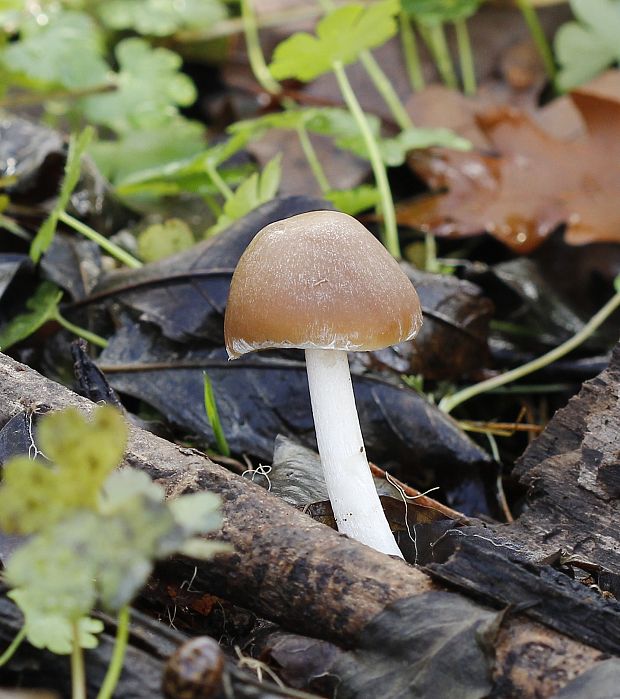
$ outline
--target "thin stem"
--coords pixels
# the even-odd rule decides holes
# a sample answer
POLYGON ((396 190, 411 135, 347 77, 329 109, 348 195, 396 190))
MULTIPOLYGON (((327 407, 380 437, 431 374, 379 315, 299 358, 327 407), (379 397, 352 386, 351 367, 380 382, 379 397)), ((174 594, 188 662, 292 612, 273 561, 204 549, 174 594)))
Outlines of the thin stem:
POLYGON ((517 0, 517 4, 522 13, 531 35, 543 62, 548 77, 551 81, 555 80, 557 70, 552 50, 547 39, 535 9, 529 0, 517 0))
POLYGON ((592 335, 597 328, 620 306, 620 290, 584 325, 581 330, 568 340, 540 357, 523 365, 492 378, 473 385, 444 398, 439 402, 439 408, 449 414, 455 407, 476 396, 519 379, 542 368, 563 357, 581 344, 592 335))
POLYGON ((326 485, 337 526, 339 531, 365 544, 385 553, 402 557, 384 513, 368 463, 359 422, 346 352, 341 350, 307 349, 305 353, 312 410, 320 456, 326 485))
POLYGON ((493 458, 498 465, 498 473, 496 479, 496 488, 498 501, 502 509, 507 522, 511 523, 515 521, 510 510, 504 490, 501 469, 501 460, 499 451, 495 437, 491 432, 486 432, 493 458))
POLYGON ((475 95, 477 88, 475 70, 471 43, 466 21, 463 18, 454 22, 463 84, 464 93, 468 95, 475 95))
MULTIPOLYGON (((377 90, 390 110, 396 122, 401 129, 405 130, 413 127, 413 123, 410 117, 406 111, 398 95, 394 89, 391 82, 369 50, 365 50, 360 53, 359 59, 372 81, 377 90)), ((333 10, 335 6, 333 0, 319 0, 321 6, 325 12, 329 12, 333 10)))
POLYGON ((227 201, 233 197, 233 191, 222 178, 217 169, 212 163, 205 161, 205 170, 220 193, 227 201))
POLYGON ((11 659, 19 647, 26 636, 26 630, 25 626, 21 628, 5 651, 4 651, 0 657, 0 667, 8 663, 11 659))
POLYGON ((74 230, 95 243, 113 257, 123 264, 131 268, 137 269, 143 266, 141 262, 135 258, 129 253, 118 246, 82 222, 67 213, 63 211, 59 214, 59 220, 66 224, 74 230))
POLYGON ((99 347, 104 348, 108 346, 108 341, 96 334, 91 332, 86 329, 72 323, 62 316, 59 311, 56 311, 55 316, 55 320, 62 326, 72 333, 99 347))
POLYGON ((31 105, 35 105, 54 100, 77 100, 86 97, 116 91, 119 87, 114 84, 105 84, 82 89, 72 90, 62 89, 44 92, 21 93, 16 95, 12 95, 0 100, 0 108, 10 110, 31 105))
POLYGON ((297 128, 297 134, 306 159, 323 195, 330 191, 331 187, 326 175, 322 167, 308 133, 305 125, 300 123, 297 128))
POLYGON ((445 85, 452 89, 457 89, 457 82, 456 75, 448 47, 444 31, 444 27, 440 24, 436 24, 428 27, 428 35, 432 52, 440 75, 445 85))
POLYGON ((79 622, 73 622, 72 626, 73 634, 72 644, 71 663, 72 699, 87 699, 86 688, 86 682, 83 652, 80 643, 80 635, 79 622))
POLYGON ((415 92, 422 90, 425 86, 425 81, 422 70, 415 34, 409 17, 402 9, 399 16, 400 33, 401 43, 406 67, 412 90, 415 92))
POLYGON ((370 51, 366 50, 360 54, 360 61, 367 72, 377 90, 390 110, 398 126, 403 130, 413 128, 414 124, 393 87, 392 84, 370 51))
POLYGON ((438 273, 440 268, 437 258, 437 246, 435 236, 431 233, 425 233, 425 269, 427 272, 438 273))
POLYGON ((117 631, 111 660, 102 685, 96 699, 111 699, 118 682, 123 666, 129 636, 130 616, 130 610, 127 604, 119 610, 117 622, 117 631))
POLYGON ((259 84, 269 93, 275 95, 281 93, 282 89, 280 85, 272 76, 265 60, 259 38, 257 21, 251 4, 251 0, 241 0, 241 12, 246 43, 250 65, 254 75, 259 84))
POLYGON ((333 70, 338 82, 342 95, 360 130, 366 146, 380 196, 381 206, 381 211, 384 221, 383 242, 388 251, 397 259, 401 259, 401 253, 396 222, 396 218, 393 200, 385 166, 380 153, 377 142, 374 136, 363 111, 347 78, 342 62, 338 61, 332 64, 333 70))

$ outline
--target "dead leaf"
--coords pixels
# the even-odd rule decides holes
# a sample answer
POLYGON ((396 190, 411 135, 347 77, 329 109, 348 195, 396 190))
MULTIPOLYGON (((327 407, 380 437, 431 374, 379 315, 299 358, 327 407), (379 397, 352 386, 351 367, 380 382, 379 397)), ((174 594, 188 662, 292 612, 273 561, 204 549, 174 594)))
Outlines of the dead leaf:
POLYGON ((490 153, 480 149, 467 153, 442 152, 431 158, 416 154, 410 160, 411 165, 433 190, 448 189, 447 193, 432 195, 399 207, 399 223, 441 235, 458 237, 475 235, 486 231, 517 252, 530 253, 558 226, 566 224, 565 240, 570 244, 579 245, 594 242, 620 242, 620 208, 616 204, 620 192, 620 71, 613 71, 570 95, 585 124, 586 133, 571 140, 561 140, 552 136, 522 111, 505 107, 492 108, 476 116, 477 125, 490 146, 490 153))

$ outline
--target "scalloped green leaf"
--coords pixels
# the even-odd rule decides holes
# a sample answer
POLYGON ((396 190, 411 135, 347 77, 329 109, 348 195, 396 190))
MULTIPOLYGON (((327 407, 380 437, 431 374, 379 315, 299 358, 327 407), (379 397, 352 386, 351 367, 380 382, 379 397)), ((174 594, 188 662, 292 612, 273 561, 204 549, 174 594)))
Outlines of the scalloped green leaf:
POLYGON ((345 65, 355 62, 362 51, 374 48, 381 45, 397 32, 396 16, 401 8, 398 0, 383 0, 369 5, 351 3, 332 11, 319 21, 316 28, 316 36, 303 32, 294 34, 276 47, 270 69, 274 78, 278 80, 293 78, 307 82, 331 70, 334 63, 339 62, 345 65))
POLYGON ((106 126, 117 133, 122 134, 136 130, 157 128, 169 124, 178 117, 178 106, 189 106, 196 99, 196 90, 190 78, 180 72, 182 60, 179 55, 164 48, 153 48, 141 38, 129 38, 118 43, 115 53, 120 69, 114 80, 117 88, 114 92, 88 97, 82 103, 85 116, 94 123, 106 126))
POLYGON ((620 60, 620 45, 618 41, 620 34, 620 0, 571 0, 571 7, 578 21, 566 22, 558 31, 555 38, 555 50, 560 69, 556 80, 559 87, 564 90, 569 90, 591 79, 611 64, 620 60))
POLYGON ((78 90, 107 84, 109 75, 109 68, 103 57, 105 48, 102 34, 93 20, 86 13, 72 11, 46 13, 48 24, 39 24, 34 17, 30 16, 29 21, 22 23, 19 40, 8 44, 2 53, 0 60, 9 71, 23 76, 36 83, 42 88, 48 88, 60 86, 70 90, 78 90))
POLYGON ((181 29, 194 28, 204 28, 227 17, 226 5, 218 0, 184 0, 180 2, 172 2, 168 0, 108 0, 97 7, 98 16, 108 28, 116 30, 131 30, 144 35, 159 36, 168 36, 181 29))

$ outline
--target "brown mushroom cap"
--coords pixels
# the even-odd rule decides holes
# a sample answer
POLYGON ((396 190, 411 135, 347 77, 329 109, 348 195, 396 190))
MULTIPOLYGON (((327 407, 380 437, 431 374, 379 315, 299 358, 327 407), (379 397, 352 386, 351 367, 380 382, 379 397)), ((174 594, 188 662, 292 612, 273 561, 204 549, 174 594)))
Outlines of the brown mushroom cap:
POLYGON ((241 257, 232 279, 225 317, 225 343, 231 359, 255 350, 275 348, 331 349, 354 351, 384 348, 412 338, 421 327, 422 317, 418 296, 413 286, 396 261, 362 224, 349 215, 331 211, 316 211, 295 216, 266 226, 254 238, 241 257))

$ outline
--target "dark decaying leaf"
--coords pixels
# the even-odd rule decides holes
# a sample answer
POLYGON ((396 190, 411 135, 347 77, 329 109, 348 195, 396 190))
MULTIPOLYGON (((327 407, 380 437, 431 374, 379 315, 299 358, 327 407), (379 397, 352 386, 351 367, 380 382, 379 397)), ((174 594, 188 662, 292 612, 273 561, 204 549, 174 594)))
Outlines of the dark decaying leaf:
POLYGON ((620 116, 620 72, 612 71, 604 76, 572 93, 571 97, 580 113, 587 130, 585 134, 571 140, 560 140, 542 129, 526 113, 502 106, 477 114, 477 124, 488 144, 488 150, 465 154, 448 151, 435 158, 414 156, 410 163, 433 189, 448 188, 447 194, 438 194, 415 201, 400 210, 399 219, 401 223, 432 231, 439 235, 465 236, 488 232, 517 252, 530 253, 561 224, 566 224, 565 238, 568 243, 578 245, 600 241, 619 241, 620 219, 616 203, 620 189, 620 169, 617 164, 620 116))
POLYGON ((407 697, 435 697, 443 699, 482 699, 490 689, 490 666, 492 662, 492 644, 500 616, 463 598, 444 592, 432 592, 394 603, 371 621, 362 631, 354 650, 345 650, 330 642, 277 630, 260 630, 252 636, 252 648, 259 658, 270 662, 286 682, 292 686, 346 699, 366 699, 373 696, 388 699, 403 699, 407 697))
POLYGON ((123 411, 121 402, 104 375, 86 351, 87 343, 80 338, 71 343, 71 353, 74 365, 75 383, 75 389, 77 393, 86 397, 95 403, 106 403, 111 404, 123 411))
POLYGON ((280 219, 317 209, 332 209, 331 205, 323 200, 300 196, 271 200, 259 207, 218 235, 166 260, 148 265, 139 270, 123 271, 111 275, 100 284, 94 298, 112 296, 142 314, 142 318, 158 324, 166 337, 180 342, 198 338, 216 342, 223 342, 223 317, 231 276, 242 253, 256 233, 265 226, 280 219))
MULTIPOLYGON (((224 432, 233 452, 250 454, 271 462, 275 437, 280 433, 297 439, 315 449, 314 431, 305 368, 301 352, 255 354, 229 363, 223 347, 210 348, 172 343, 161 336, 154 326, 129 321, 110 339, 110 343, 100 357, 100 366, 116 390, 137 397, 154 406, 173 423, 212 442, 213 435, 204 412, 202 371, 207 370, 213 384, 224 432)), ((460 431, 457 424, 411 389, 370 376, 355 376, 354 381, 361 424, 370 458, 393 469, 394 473, 420 487, 441 486, 442 494, 451 506, 469 513, 487 510, 479 488, 459 490, 464 479, 477 476, 478 466, 489 463, 489 456, 460 431)))
MULTIPOLYGON (((532 255, 488 266, 478 261, 474 263, 463 262, 460 270, 465 277, 483 290, 484 294, 493 300, 496 308, 495 319, 511 324, 495 330, 514 345, 539 353, 566 340, 580 330, 585 322, 608 300, 612 292, 613 279, 620 273, 620 246, 611 244, 593 244, 583 247, 566 246, 559 234, 552 236, 532 255)), ((615 314, 582 346, 587 352, 606 350, 617 340, 619 315, 615 314)))
POLYGON ((583 699, 587 697, 599 699, 616 699, 620 682, 620 660, 612 658, 602 662, 579 676, 554 695, 553 699, 583 699))
POLYGON ((43 201, 56 193, 61 178, 65 155, 63 139, 59 133, 19 117, 5 115, 0 121, 0 177, 16 177, 17 181, 10 189, 10 195, 15 201, 33 203, 43 201))
POLYGON ((14 279, 21 271, 30 267, 30 261, 27 255, 15 253, 2 253, 0 256, 0 298, 2 297, 14 279))
MULTIPOLYGON (((525 547, 520 551, 509 541, 503 541, 501 531, 494 535, 482 527, 470 527, 448 532, 434 548, 436 561, 446 557, 445 562, 430 562, 425 568, 434 578, 502 608, 508 606, 521 607, 526 615, 568 636, 586 643, 605 652, 617 655, 620 651, 620 632, 618 624, 620 617, 620 603, 615 600, 605 600, 599 591, 547 565, 534 564, 527 560, 529 553, 525 547)), ((508 539, 511 531, 506 531, 508 539)))
POLYGON ((401 600, 389 606, 365 627, 358 638, 357 648, 339 656, 330 671, 342 681, 337 696, 343 699, 360 699, 368 697, 381 697, 385 699, 399 699, 405 697, 440 697, 444 699, 481 699, 487 696, 491 689, 492 644, 498 628, 500 615, 462 597, 444 592, 429 592, 416 597, 401 600))
MULTIPOLYGON (((0 177, 17 177, 17 182, 6 189, 12 202, 25 206, 38 207, 57 195, 61 184, 66 156, 65 142, 58 132, 20 117, 11 115, 0 118, 0 177)), ((72 209, 82 218, 87 218, 90 224, 103 234, 115 232, 130 218, 130 214, 111 194, 109 186, 87 158, 83 165, 80 181, 71 198, 72 209)))
POLYGON ((74 301, 84 298, 94 287, 102 271, 101 250, 96 244, 81 237, 56 232, 52 243, 41 260, 41 267, 46 277, 67 292, 74 301))

